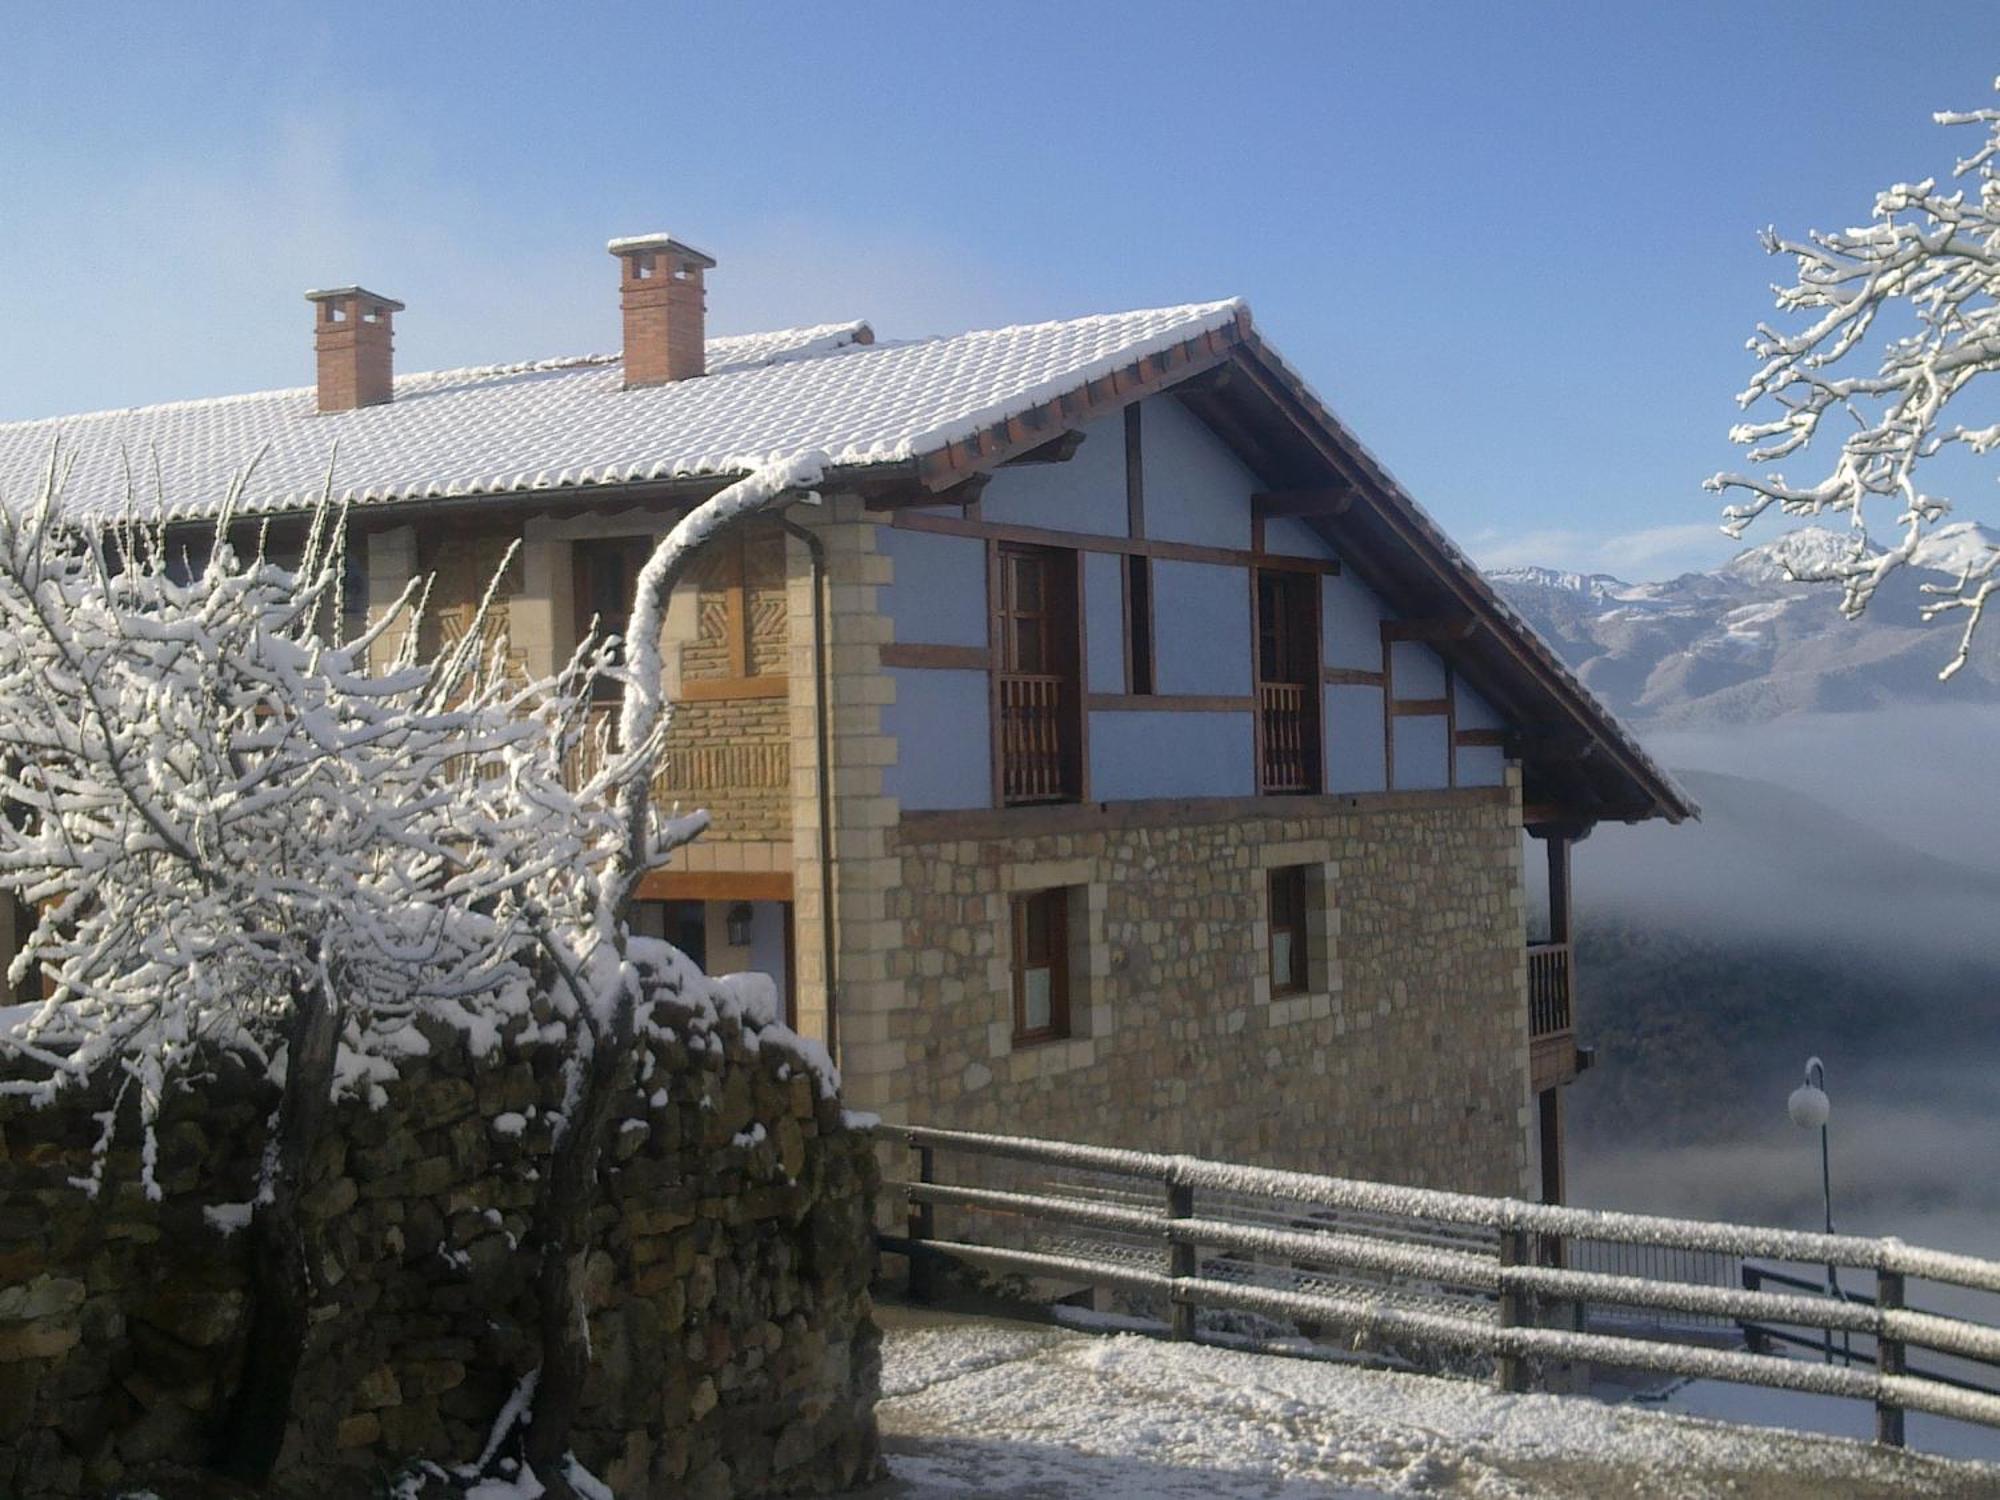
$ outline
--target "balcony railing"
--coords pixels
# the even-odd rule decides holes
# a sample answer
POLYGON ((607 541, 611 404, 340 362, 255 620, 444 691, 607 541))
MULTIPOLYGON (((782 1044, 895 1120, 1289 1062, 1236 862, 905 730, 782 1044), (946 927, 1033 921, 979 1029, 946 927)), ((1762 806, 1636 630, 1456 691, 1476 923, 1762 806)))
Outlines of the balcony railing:
POLYGON ((1003 798, 1008 804, 1065 800, 1077 794, 1069 770, 1075 758, 1071 741, 1075 733, 1066 710, 1069 682, 1059 675, 1004 673, 999 680, 1003 798))
MULTIPOLYGON (((702 799, 722 790, 767 796, 789 787, 791 774, 790 745, 784 740, 738 739, 715 743, 682 743, 670 737, 659 763, 654 782, 654 797, 662 806, 702 799)), ((614 751, 621 704, 613 698, 590 705, 584 733, 567 757, 565 776, 572 790, 604 767, 607 751, 614 751)))
POLYGON ((1315 723, 1309 711, 1308 687, 1289 683, 1262 683, 1259 689, 1262 752, 1260 771, 1260 790, 1266 793, 1302 793, 1316 790, 1317 735, 1315 723))
POLYGON ((1570 946, 1566 943, 1529 944, 1528 952, 1529 1008, 1531 1039, 1553 1036, 1572 1030, 1570 967, 1570 946))

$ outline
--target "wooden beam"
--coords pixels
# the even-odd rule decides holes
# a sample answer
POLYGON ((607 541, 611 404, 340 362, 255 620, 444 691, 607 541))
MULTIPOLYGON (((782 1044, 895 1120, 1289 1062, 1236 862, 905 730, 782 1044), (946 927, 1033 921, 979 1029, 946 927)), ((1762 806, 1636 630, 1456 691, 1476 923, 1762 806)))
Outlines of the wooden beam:
POLYGON ((886 667, 989 671, 993 664, 991 648, 935 644, 897 642, 884 644, 879 648, 881 664, 886 667))
POLYGON ((1337 517, 1346 513, 1354 503, 1355 493, 1350 487, 1335 488, 1261 491, 1251 494, 1253 512, 1265 518, 1300 517, 1337 517))
POLYGON ((1123 694, 1093 693, 1086 697, 1086 707, 1091 711, 1240 712, 1252 712, 1256 706, 1256 699, 1250 696, 1151 694, 1123 694))
POLYGON ((1380 622, 1383 641, 1409 641, 1435 643, 1462 641, 1470 637, 1477 628, 1478 620, 1472 615, 1451 615, 1428 618, 1407 619, 1380 622))
POLYGON ((680 702, 728 701, 787 697, 789 690, 789 678, 783 674, 762 674, 754 676, 736 676, 715 678, 683 679, 673 697, 680 702))
POLYGON ((1506 748, 1511 737, 1509 730, 1499 729, 1474 728, 1457 730, 1454 737, 1457 745, 1461 747, 1481 747, 1506 748))
POLYGON ((1430 699, 1408 699, 1391 702, 1391 714, 1396 717, 1427 717, 1448 715, 1452 709, 1449 697, 1430 699))
POLYGON ((641 878, 637 895, 643 900, 788 901, 793 900, 793 877, 790 871, 668 871, 651 871, 641 878))
POLYGON ((1003 466, 1017 466, 1066 463, 1073 458, 1087 436, 1082 430, 1069 429, 1039 446, 1024 451, 1004 461, 1003 466))
POLYGON ((1327 575, 1339 574, 1342 565, 1336 560, 1257 553, 1246 550, 995 523, 907 508, 895 512, 892 524, 899 528, 1030 545, 1122 554, 1327 575))
POLYGON ((1146 535, 1143 477, 1143 442, 1140 404, 1134 403, 1125 409, 1124 424, 1126 488, 1128 537, 1141 540, 1146 535))
POLYGON ((1530 728, 1515 732, 1521 757, 1549 762, 1580 763, 1589 759, 1597 753, 1600 742, 1574 730, 1530 728))
POLYGON ((1385 682, 1384 673, 1373 670, 1337 667, 1328 667, 1323 669, 1322 675, 1324 683, 1328 685, 1383 687, 1385 682))

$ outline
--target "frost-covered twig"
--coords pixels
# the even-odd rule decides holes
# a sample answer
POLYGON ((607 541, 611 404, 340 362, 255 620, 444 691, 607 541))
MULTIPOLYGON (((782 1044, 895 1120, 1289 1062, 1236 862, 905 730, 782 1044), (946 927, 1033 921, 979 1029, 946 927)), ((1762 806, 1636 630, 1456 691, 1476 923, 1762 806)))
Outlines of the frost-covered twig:
MULTIPOLYGON (((1731 429, 1753 464, 1770 464, 1805 452, 1833 416, 1843 429, 1830 469, 1818 479, 1792 483, 1781 472, 1722 472, 1707 480, 1708 489, 1740 496, 1724 507, 1724 530, 1737 537, 1773 506, 1788 516, 1845 513, 1854 537, 1847 554, 1807 580, 1838 582, 1846 616, 1859 618, 1888 576, 1917 559, 1921 542, 1953 509, 1953 500, 1923 487, 1933 459, 1953 449, 1982 457, 2000 445, 2000 426, 1953 425, 1950 414, 1975 402, 1982 378, 2000 367, 2000 108, 1936 115, 1939 124, 1987 126, 1986 142, 1956 164, 1954 177, 1971 185, 1945 192, 1934 179, 1893 186, 1877 196, 1869 224, 1790 239, 1767 229, 1766 251, 1793 259, 1797 280, 1776 290, 1777 309, 1802 319, 1786 331, 1761 323, 1747 345, 1761 364, 1738 400, 1746 409, 1768 402, 1776 413, 1731 429), (1871 546, 1867 510, 1889 506, 1900 535, 1884 550, 1871 546), (1875 369, 1839 373, 1849 358, 1875 360, 1875 369)), ((1956 652, 1939 675, 1947 679, 1964 666, 1990 596, 2000 549, 1991 549, 1953 585, 1926 584, 1925 620, 1956 610, 1966 615, 1956 652)))

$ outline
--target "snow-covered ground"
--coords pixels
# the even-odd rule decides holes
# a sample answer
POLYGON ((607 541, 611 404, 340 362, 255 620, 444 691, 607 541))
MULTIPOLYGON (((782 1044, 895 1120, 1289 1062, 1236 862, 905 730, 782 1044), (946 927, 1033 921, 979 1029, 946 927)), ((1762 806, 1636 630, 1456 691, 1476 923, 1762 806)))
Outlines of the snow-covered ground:
POLYGON ((1385 1494, 1514 1500, 1519 1497, 1687 1497, 1725 1494, 1761 1500, 1813 1497, 2000 1496, 2000 1467, 1886 1452, 1841 1439, 1780 1433, 1565 1397, 1499 1395, 1483 1384, 1119 1335, 884 1309, 883 1435, 892 1479, 869 1494, 885 1500, 943 1500, 983 1495, 1021 1500, 1300 1500, 1385 1494))

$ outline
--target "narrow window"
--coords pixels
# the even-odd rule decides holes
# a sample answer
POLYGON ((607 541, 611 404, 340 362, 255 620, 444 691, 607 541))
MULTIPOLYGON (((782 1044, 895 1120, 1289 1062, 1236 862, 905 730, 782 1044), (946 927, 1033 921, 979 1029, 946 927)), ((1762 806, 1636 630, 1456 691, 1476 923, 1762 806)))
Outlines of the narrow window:
MULTIPOLYGON (((573 591, 576 637, 580 642, 595 629, 601 636, 622 635, 628 624, 636 592, 637 575, 653 549, 650 538, 620 538, 576 543, 573 550, 573 591)), ((592 696, 602 701, 619 697, 619 687, 615 679, 604 677, 593 682, 592 696)), ((620 665, 625 659, 623 643, 613 649, 612 661, 620 665)))
POLYGON ((366 632, 369 621, 369 583, 366 560, 359 545, 359 538, 353 538, 344 556, 341 592, 341 632, 343 641, 351 642, 366 632))
POLYGON ((1155 691, 1151 558, 1140 554, 1131 554, 1126 557, 1126 591, 1128 659, 1128 692, 1137 695, 1152 695, 1155 691))
POLYGON ((1069 891, 1058 889, 1017 896, 1013 903, 1013 981, 1016 1042, 1030 1042, 1063 1038, 1070 1034, 1070 999, 1068 917, 1069 891))
POLYGON ((1056 549, 1005 547, 1000 551, 998 634, 1001 645, 999 751, 1005 804, 1076 800, 1082 785, 1082 742, 1076 554, 1056 549))
POLYGON ((1320 788, 1320 669, 1318 644, 1317 581, 1314 575, 1291 571, 1259 570, 1256 582, 1256 668, 1259 709, 1259 786, 1263 793, 1313 793, 1320 788))
POLYGON ((1271 988, 1273 995, 1301 993, 1308 988, 1307 884, 1305 867, 1294 866, 1272 870, 1268 875, 1269 941, 1271 988))

